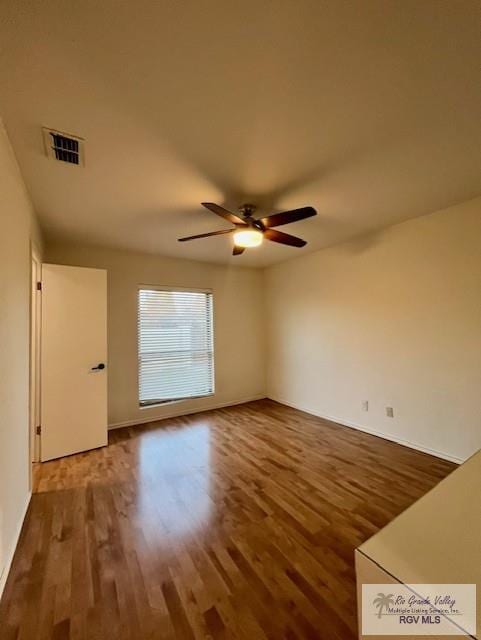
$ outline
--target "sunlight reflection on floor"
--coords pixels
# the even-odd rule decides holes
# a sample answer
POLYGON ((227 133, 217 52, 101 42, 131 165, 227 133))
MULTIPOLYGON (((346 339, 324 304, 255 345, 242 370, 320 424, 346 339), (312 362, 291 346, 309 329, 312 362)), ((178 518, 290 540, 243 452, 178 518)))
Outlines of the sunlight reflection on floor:
POLYGON ((210 496, 210 430, 208 425, 200 423, 194 426, 182 427, 167 431, 159 438, 158 430, 151 438, 146 434, 140 441, 139 454, 138 481, 140 490, 138 497, 138 514, 143 526, 152 518, 152 502, 155 501, 156 527, 158 532, 158 516, 163 526, 164 534, 177 538, 192 534, 208 525, 213 511, 213 503, 210 496))

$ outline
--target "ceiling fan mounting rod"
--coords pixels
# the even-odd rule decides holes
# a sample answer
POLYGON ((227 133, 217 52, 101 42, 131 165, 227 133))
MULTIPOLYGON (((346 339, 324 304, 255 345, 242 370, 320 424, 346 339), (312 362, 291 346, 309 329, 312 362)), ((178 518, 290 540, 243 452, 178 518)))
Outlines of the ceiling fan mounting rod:
POLYGON ((252 204, 244 204, 239 207, 239 211, 241 211, 244 217, 248 218, 252 217, 252 215, 255 211, 256 210, 256 206, 252 204))

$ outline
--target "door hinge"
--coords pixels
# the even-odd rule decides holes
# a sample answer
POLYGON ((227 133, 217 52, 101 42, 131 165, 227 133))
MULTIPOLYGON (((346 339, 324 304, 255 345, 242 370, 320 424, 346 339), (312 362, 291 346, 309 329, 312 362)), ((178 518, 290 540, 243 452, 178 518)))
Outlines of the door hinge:
POLYGON ((36 289, 39 291, 43 290, 42 289, 42 282, 38 281, 36 284, 36 289))
POLYGON ((36 427, 36 435, 41 435, 41 427, 40 425, 36 427))

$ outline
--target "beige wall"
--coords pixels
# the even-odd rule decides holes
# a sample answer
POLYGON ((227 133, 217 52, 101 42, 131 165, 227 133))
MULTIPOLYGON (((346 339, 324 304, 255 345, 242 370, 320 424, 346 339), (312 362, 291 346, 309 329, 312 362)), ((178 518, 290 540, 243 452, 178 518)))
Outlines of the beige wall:
POLYGON ((29 477, 29 347, 31 250, 30 245, 32 235, 37 244, 41 244, 40 232, 33 217, 31 205, 4 128, 0 119, 0 221, 1 225, 0 242, 0 530, 0 594, 4 583, 6 572, 16 541, 30 494, 29 477))
POLYGON ((222 266, 100 248, 54 244, 46 247, 46 262, 103 268, 108 270, 109 398, 109 425, 152 420, 160 417, 183 414, 191 411, 244 401, 265 396, 265 365, 262 326, 262 273, 258 270, 222 266), (137 288, 139 284, 160 285, 212 289, 214 296, 215 359, 216 391, 213 397, 180 402, 153 408, 138 409, 137 321, 137 288))
POLYGON ((481 446, 481 197, 436 213, 406 222, 377 233, 269 268, 265 274, 266 308, 266 332, 269 337, 267 389, 269 397, 323 416, 457 459, 464 459, 481 446), (386 417, 385 406, 394 407, 394 418, 386 417), (362 411, 363 400, 369 400, 369 412, 362 411))

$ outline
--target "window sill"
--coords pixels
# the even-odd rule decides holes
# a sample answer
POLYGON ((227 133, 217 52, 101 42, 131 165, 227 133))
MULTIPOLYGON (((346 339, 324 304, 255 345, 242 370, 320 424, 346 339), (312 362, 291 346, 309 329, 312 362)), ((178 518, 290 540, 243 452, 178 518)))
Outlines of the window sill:
POLYGON ((158 408, 177 404, 194 400, 198 400, 200 399, 213 397, 216 393, 214 392, 208 394, 200 396, 196 396, 187 398, 182 398, 165 401, 159 401, 158 403, 154 403, 145 405, 139 404, 139 408, 141 411, 145 410, 158 408))

